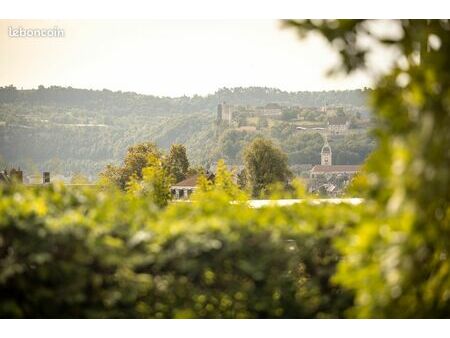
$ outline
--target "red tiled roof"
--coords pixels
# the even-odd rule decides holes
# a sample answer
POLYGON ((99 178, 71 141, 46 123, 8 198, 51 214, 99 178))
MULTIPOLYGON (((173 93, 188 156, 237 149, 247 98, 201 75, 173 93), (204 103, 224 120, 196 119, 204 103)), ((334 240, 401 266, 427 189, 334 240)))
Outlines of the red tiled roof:
POLYGON ((336 173, 343 172, 341 173, 350 172, 356 172, 360 170, 360 166, 358 165, 330 165, 332 166, 324 165, 316 165, 310 170, 314 173, 336 173))

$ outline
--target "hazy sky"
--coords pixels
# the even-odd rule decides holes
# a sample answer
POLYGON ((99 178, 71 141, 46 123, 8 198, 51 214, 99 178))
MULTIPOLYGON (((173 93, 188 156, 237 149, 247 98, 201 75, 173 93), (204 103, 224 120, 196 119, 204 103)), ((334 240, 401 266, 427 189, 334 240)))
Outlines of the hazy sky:
MULTIPOLYGON (((119 90, 166 96, 201 95, 212 93, 221 87, 250 86, 269 86, 291 91, 363 88, 371 84, 369 77, 363 74, 337 79, 326 79, 325 72, 337 59, 336 54, 318 36, 301 41, 292 30, 280 29, 280 22, 259 20, 245 21, 170 21, 154 20, 150 21, 0 21, 0 86, 12 84, 19 88, 34 88, 41 84, 45 86, 56 85, 83 88, 119 90), (8 36, 8 27, 19 28, 51 28, 55 26, 64 29, 65 38, 12 38, 8 36)), ((386 61, 380 56, 378 62, 382 68, 386 61)))

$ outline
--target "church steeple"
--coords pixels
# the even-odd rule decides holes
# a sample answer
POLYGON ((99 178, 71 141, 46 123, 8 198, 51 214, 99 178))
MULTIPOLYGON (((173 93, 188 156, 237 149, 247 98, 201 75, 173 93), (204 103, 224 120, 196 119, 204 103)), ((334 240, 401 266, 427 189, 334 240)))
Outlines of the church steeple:
POLYGON ((332 164, 332 153, 331 148, 328 143, 326 136, 325 137, 325 141, 324 145, 321 150, 321 165, 331 166, 332 164))

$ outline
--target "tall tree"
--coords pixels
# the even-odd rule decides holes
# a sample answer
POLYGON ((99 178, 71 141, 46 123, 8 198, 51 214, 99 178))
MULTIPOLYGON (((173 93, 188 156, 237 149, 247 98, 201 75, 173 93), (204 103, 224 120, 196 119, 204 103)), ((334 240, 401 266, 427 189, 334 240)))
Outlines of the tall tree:
POLYGON ((185 179, 188 173, 189 169, 189 162, 187 157, 186 150, 185 146, 181 144, 172 144, 170 149, 169 154, 166 159, 165 164, 170 175, 172 175, 176 183, 185 179))
POLYGON ((142 169, 142 180, 139 180, 136 175, 133 175, 127 183, 126 188, 129 193, 150 197, 156 205, 161 208, 166 206, 171 198, 170 188, 172 181, 172 177, 168 174, 167 170, 163 165, 161 158, 151 153, 147 159, 147 163, 146 167, 142 169))
POLYGON ((155 143, 150 142, 146 142, 144 143, 137 144, 128 148, 126 156, 124 160, 124 175, 127 180, 132 174, 136 175, 138 179, 142 179, 142 169, 147 167, 148 161, 149 156, 153 156, 160 159, 162 155, 155 143))
POLYGON ((230 200, 243 200, 248 198, 247 194, 242 190, 239 187, 234 178, 236 172, 228 170, 224 160, 220 159, 217 163, 217 167, 215 175, 212 177, 205 175, 205 173, 201 173, 197 182, 197 189, 193 197, 195 200, 201 200, 210 199, 213 194, 216 198, 230 200))
POLYGON ((150 142, 143 143, 134 145, 128 148, 123 165, 119 167, 111 165, 107 166, 100 175, 104 179, 117 185, 122 189, 125 189, 132 176, 133 177, 138 180, 142 180, 143 175, 142 172, 143 168, 147 167, 149 157, 155 157, 159 159, 162 159, 162 154, 154 143, 150 142))
POLYGON ((108 164, 102 171, 99 175, 99 180, 100 184, 105 184, 105 185, 109 184, 114 185, 121 188, 121 189, 125 189, 126 183, 123 179, 123 168, 119 166, 111 165, 113 164, 108 164))
POLYGON ((288 168, 287 156, 281 149, 274 145, 272 141, 259 137, 248 144, 244 151, 243 159, 245 167, 247 181, 253 197, 257 197, 266 192, 270 185, 278 182, 287 183, 291 173, 288 168))

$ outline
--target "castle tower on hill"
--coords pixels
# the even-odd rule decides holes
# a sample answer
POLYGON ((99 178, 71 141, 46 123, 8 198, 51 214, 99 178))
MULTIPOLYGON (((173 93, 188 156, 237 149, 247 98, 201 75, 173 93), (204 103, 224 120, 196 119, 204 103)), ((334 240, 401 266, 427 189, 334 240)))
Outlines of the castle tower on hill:
POLYGON ((222 119, 222 113, 223 111, 222 104, 218 104, 217 108, 217 112, 216 121, 220 122, 222 119))
POLYGON ((331 148, 328 143, 327 139, 325 139, 325 143, 321 150, 321 165, 330 166, 332 165, 332 153, 331 148))
POLYGON ((229 125, 231 125, 233 117, 233 106, 230 105, 225 102, 221 103, 220 103, 217 108, 217 121, 227 121, 229 125))

